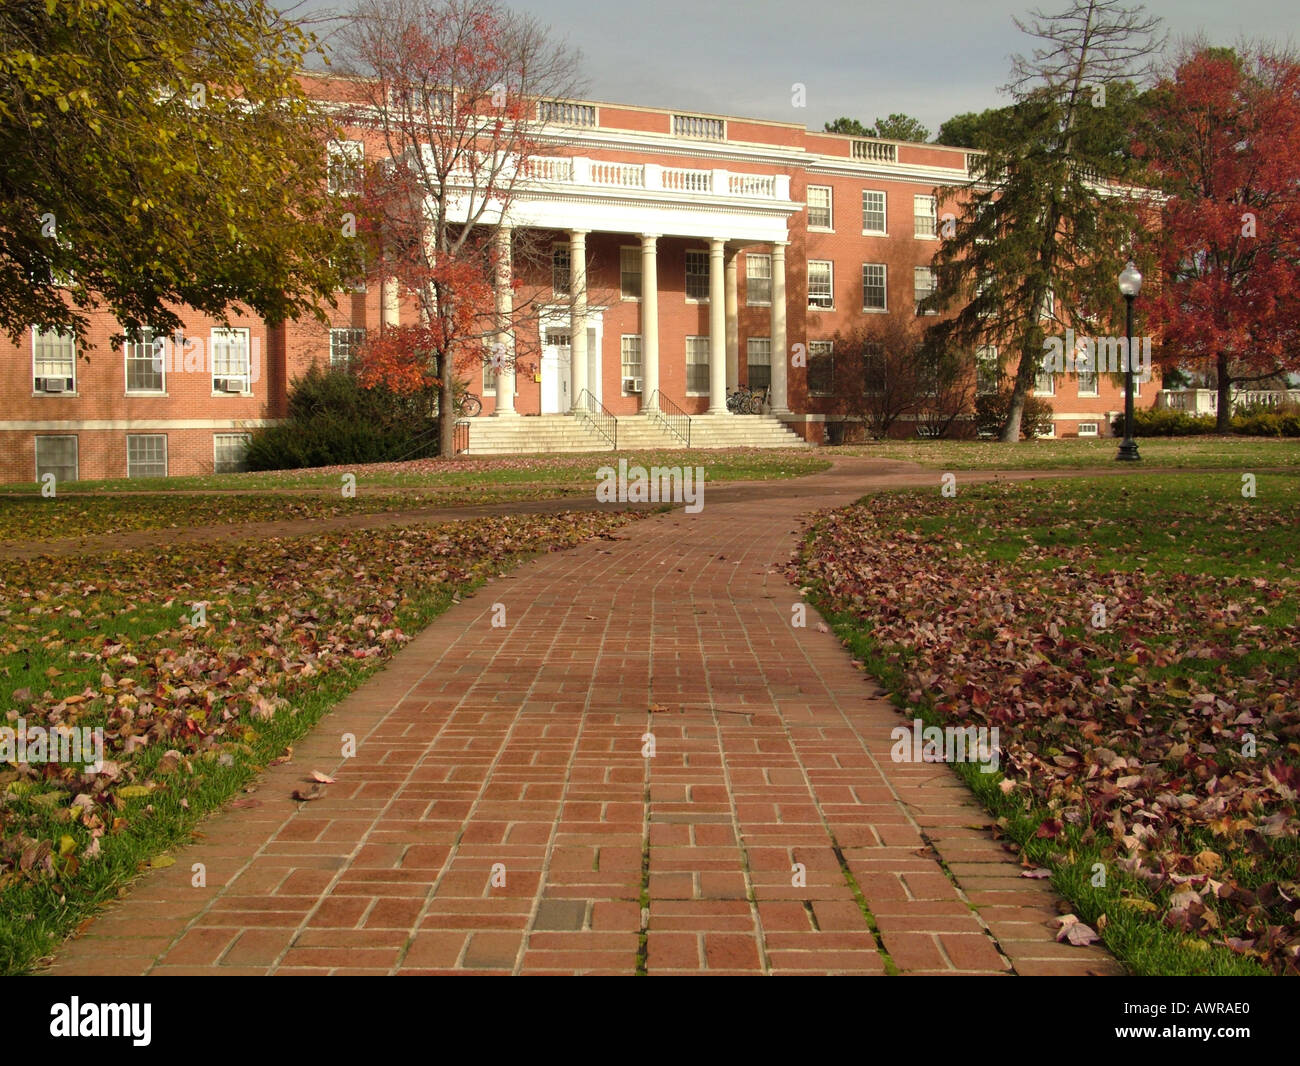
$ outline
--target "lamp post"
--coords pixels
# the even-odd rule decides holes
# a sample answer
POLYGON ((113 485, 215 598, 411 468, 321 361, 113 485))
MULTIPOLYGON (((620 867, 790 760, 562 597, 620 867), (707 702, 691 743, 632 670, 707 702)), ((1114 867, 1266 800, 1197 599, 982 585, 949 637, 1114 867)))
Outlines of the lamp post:
POLYGON ((1137 443, 1133 436, 1134 408, 1134 380, 1133 376, 1134 348, 1133 325, 1133 300, 1140 293, 1143 277, 1131 259, 1120 274, 1118 279, 1119 289, 1126 301, 1125 408, 1124 439, 1119 447, 1116 459, 1120 461, 1138 461, 1140 457, 1137 443))

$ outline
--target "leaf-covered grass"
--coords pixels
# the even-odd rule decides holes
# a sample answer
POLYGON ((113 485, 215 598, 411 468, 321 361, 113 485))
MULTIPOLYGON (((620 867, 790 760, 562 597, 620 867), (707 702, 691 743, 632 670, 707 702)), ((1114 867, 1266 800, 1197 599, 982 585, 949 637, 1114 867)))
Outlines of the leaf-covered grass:
POLYGON ((1054 870, 1054 883, 1124 962, 1139 973, 1295 972, 1300 958, 1300 825, 1300 645, 1295 558, 1300 545, 1300 476, 1260 475, 1255 498, 1243 498, 1239 474, 1161 476, 960 486, 954 499, 935 490, 875 496, 819 520, 802 553, 802 577, 853 647, 899 702, 940 724, 998 727, 1003 775, 965 774, 1029 861, 1054 870), (1094 862, 1105 866, 1106 885, 1092 885, 1094 862))
MULTIPOLYGON (((1080 469, 1119 466, 1115 459, 1119 441, 1107 438, 1046 439, 1007 444, 991 441, 926 440, 890 441, 831 449, 831 454, 852 454, 872 458, 903 460, 942 470, 1080 469)), ((1300 467, 1300 440, 1235 437, 1143 438, 1138 441, 1141 458, 1140 468, 1208 468, 1246 471, 1284 467, 1300 467)))
POLYGON ((105 761, 99 770, 40 762, 0 762, 0 973, 26 971, 95 908, 168 848, 183 843, 199 817, 220 805, 453 600, 534 551, 563 549, 612 531, 634 518, 627 513, 497 517, 437 526, 329 533, 243 545, 219 544, 125 551, 80 558, 74 568, 53 557, 0 563, 0 717, 9 725, 105 729, 105 761))
MULTIPOLYGON (((343 474, 355 475, 358 498, 368 491, 389 488, 432 490, 462 489, 473 493, 519 485, 568 486, 575 490, 594 493, 597 469, 626 459, 630 465, 701 466, 708 481, 763 480, 803 476, 828 469, 829 460, 812 452, 793 450, 728 449, 715 451, 683 450, 631 451, 441 459, 283 471, 160 478, 71 482, 58 486, 59 493, 149 492, 154 493, 195 491, 256 492, 311 489, 338 495, 343 474)), ((0 486, 0 496, 39 494, 39 486, 34 483, 0 486)))

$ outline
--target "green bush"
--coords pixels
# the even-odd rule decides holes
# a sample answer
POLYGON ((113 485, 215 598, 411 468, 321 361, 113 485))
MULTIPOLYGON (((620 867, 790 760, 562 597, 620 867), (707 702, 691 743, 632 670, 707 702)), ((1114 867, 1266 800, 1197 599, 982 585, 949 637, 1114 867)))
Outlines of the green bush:
POLYGON ((303 376, 293 381, 288 402, 288 422, 255 430, 245 459, 250 470, 288 469, 428 457, 437 453, 436 421, 428 416, 430 400, 427 394, 399 395, 383 387, 363 388, 349 371, 335 368, 323 369, 314 364, 303 376))
MULTIPOLYGON (((1012 388, 1005 388, 996 392, 981 394, 976 399, 976 420, 978 433, 998 435, 1007 419, 1011 404, 1012 388)), ((1033 439, 1047 434, 1052 428, 1053 409, 1048 402, 1032 394, 1026 395, 1021 421, 1021 439, 1033 439)))
MULTIPOLYGON (((1176 436, 1211 434, 1215 432, 1216 422, 1214 415, 1195 415, 1171 409, 1137 408, 1134 412, 1134 434, 1139 437, 1176 436)), ((1116 436, 1124 436, 1124 419, 1122 413, 1116 420, 1112 430, 1116 436)))
POLYGON ((1293 410, 1265 409, 1246 414, 1234 415, 1231 421, 1232 431, 1237 434, 1252 436, 1283 437, 1300 437, 1300 412, 1293 410))

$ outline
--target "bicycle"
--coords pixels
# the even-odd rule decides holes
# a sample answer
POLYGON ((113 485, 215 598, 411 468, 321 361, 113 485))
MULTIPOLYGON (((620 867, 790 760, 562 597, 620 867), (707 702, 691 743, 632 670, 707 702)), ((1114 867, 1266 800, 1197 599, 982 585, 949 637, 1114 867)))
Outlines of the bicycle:
POLYGON ((478 416, 482 410, 482 403, 480 397, 475 394, 466 392, 460 398, 457 405, 457 416, 473 418, 478 416))
POLYGON ((727 410, 734 414, 760 414, 764 397, 764 390, 751 390, 746 385, 741 385, 727 397, 727 410))

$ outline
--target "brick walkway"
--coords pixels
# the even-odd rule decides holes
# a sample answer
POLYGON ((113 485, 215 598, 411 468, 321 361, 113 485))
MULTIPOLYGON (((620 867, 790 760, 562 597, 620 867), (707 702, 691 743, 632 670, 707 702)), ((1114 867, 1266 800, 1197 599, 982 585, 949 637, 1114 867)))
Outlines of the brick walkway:
POLYGON ((826 475, 706 495, 702 513, 665 515, 635 524, 624 541, 593 543, 531 562, 440 617, 383 671, 342 703, 296 748, 293 762, 267 770, 253 796, 204 823, 202 841, 174 852, 176 865, 149 873, 56 957, 53 972, 83 974, 440 972, 671 973, 1116 973, 1121 969, 1103 950, 1057 945, 1048 922, 1057 912, 1051 889, 1028 878, 986 830, 988 818, 944 764, 892 764, 889 731, 902 720, 829 633, 790 625, 796 592, 778 572, 796 544, 800 513, 849 501, 887 478, 888 464, 841 461, 826 475), (290 799, 312 768, 337 778, 313 803, 290 799), (505 604, 506 628, 492 628, 493 603, 505 604), (346 733, 356 736, 356 757, 339 757, 346 733), (195 862, 205 867, 207 887, 191 887, 195 862), (653 734, 654 757, 642 756, 646 733, 653 734))

